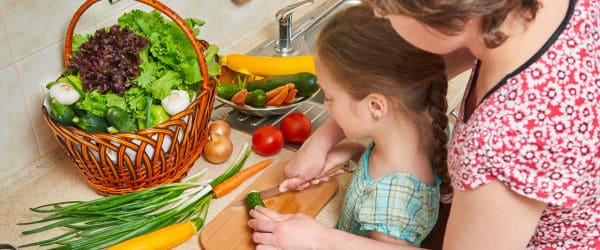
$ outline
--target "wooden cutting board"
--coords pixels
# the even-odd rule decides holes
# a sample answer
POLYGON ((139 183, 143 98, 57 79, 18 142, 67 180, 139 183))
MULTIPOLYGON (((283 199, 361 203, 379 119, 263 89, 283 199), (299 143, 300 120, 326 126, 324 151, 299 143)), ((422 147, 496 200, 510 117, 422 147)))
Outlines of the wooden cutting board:
MULTIPOLYGON (((203 249, 209 250, 218 249, 254 249, 256 245, 252 242, 251 235, 253 230, 246 225, 249 219, 245 205, 233 207, 227 207, 204 227, 200 233, 200 243, 203 249)), ((303 213, 315 217, 337 192, 339 184, 335 177, 329 181, 300 191, 291 191, 264 200, 266 207, 281 213, 303 213)), ((251 189, 261 190, 281 183, 285 178, 284 168, 285 162, 272 165, 240 194, 232 203, 244 198, 251 189)))

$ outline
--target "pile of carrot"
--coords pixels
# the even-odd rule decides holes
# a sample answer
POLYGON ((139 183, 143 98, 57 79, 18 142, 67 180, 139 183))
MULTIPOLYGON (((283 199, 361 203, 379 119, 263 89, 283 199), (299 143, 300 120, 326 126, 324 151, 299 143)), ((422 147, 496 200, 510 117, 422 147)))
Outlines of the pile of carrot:
POLYGON ((270 106, 275 106, 288 105, 292 103, 298 91, 293 83, 289 83, 271 90, 266 93, 267 101, 265 105, 270 106))

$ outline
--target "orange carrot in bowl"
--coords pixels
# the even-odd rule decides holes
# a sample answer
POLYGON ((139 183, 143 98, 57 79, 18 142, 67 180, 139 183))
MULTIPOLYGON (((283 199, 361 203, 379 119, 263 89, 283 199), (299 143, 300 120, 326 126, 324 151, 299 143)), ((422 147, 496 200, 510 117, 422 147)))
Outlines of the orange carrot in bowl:
POLYGON ((247 89, 243 89, 239 91, 234 95, 232 96, 231 101, 236 104, 241 105, 243 105, 245 102, 246 96, 247 98, 248 91, 247 89))
POLYGON ((287 85, 283 85, 276 88, 266 92, 266 99, 267 101, 272 99, 276 96, 283 91, 283 90, 288 88, 287 85))
POLYGON ((298 90, 294 88, 290 90, 289 90, 287 95, 283 103, 283 105, 288 105, 292 103, 293 102, 298 91, 298 90))
POLYGON ((278 106, 282 105, 285 100, 286 96, 287 98, 287 93, 289 92, 288 88, 286 86, 282 86, 284 87, 277 95, 270 99, 267 99, 267 102, 264 104, 267 106, 278 106))
POLYGON ((228 179, 221 183, 217 185, 213 188, 213 193, 216 198, 220 198, 227 194, 240 185, 244 181, 252 176, 272 163, 273 161, 272 159, 268 159, 257 163, 240 171, 228 179))

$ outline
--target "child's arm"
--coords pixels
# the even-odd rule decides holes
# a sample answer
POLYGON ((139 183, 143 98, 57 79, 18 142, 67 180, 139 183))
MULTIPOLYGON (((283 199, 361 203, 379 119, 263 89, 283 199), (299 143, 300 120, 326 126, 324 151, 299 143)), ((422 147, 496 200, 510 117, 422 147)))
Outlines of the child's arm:
POLYGON ((398 239, 386 234, 379 232, 375 231, 371 231, 370 236, 370 238, 374 239, 379 241, 386 242, 401 246, 409 246, 414 247, 414 244, 411 243, 407 241, 398 239))
POLYGON ((323 170, 328 152, 345 137, 344 133, 335 120, 330 118, 322 125, 307 139, 285 167, 286 176, 290 178, 280 185, 283 190, 295 189, 308 182, 312 179, 320 174, 323 170))
MULTIPOLYGON (((335 167, 339 165, 344 164, 349 160, 353 159, 357 157, 366 149, 365 145, 359 142, 355 141, 346 141, 348 142, 343 142, 337 145, 335 148, 328 152, 323 166, 321 172, 311 179, 306 181, 298 182, 299 184, 293 186, 289 183, 295 181, 295 179, 288 179, 282 182, 281 186, 287 188, 293 187, 293 189, 300 190, 304 189, 312 185, 316 185, 322 181, 327 181, 332 177, 327 174, 333 174, 333 176, 340 174, 345 171, 341 169, 334 173, 328 173, 328 171, 335 167)), ((287 189, 280 188, 282 191, 287 189)))

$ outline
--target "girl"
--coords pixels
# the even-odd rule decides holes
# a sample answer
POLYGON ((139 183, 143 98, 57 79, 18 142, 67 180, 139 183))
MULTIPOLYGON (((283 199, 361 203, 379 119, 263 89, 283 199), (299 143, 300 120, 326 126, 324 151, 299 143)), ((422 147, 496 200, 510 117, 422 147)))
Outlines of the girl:
MULTIPOLYGON (((600 249, 600 123, 600 2, 596 0, 563 1, 545 0, 431 0, 374 0, 375 12, 380 16, 389 20, 397 33, 414 45, 430 52, 446 55, 447 69, 450 76, 474 65, 471 78, 465 94, 449 151, 449 169, 456 188, 444 241, 444 249, 600 249)), ((290 186, 298 185, 315 176, 311 169, 325 160, 325 156, 322 152, 336 144, 341 136, 331 132, 340 131, 339 126, 332 121, 322 126, 299 151, 286 169, 288 176, 294 178, 290 186), (308 155, 309 161, 300 162, 308 155)), ((300 222, 314 226, 307 231, 318 235, 323 233, 318 226, 305 218, 294 217, 277 223, 276 228, 289 229, 273 231, 274 241, 287 243, 290 234, 299 233, 286 226, 300 222)), ((344 243, 356 248, 365 248, 379 243, 336 233, 327 238, 331 244, 344 243)))
MULTIPOLYGON (((325 105, 345 135, 353 139, 371 138, 372 142, 362 155, 346 194, 342 211, 336 227, 350 233, 401 245, 419 246, 436 224, 440 199, 440 188, 445 194, 451 191, 445 158, 447 137, 445 130, 447 124, 445 95, 447 86, 443 59, 439 56, 425 52, 410 45, 397 36, 387 20, 375 17, 371 8, 361 5, 340 11, 323 27, 317 40, 315 64, 320 85, 325 95, 325 105)), ((343 144, 328 154, 325 167, 317 170, 323 174, 330 168, 350 159, 356 149, 343 144)), ((261 214, 253 211, 252 215, 261 218, 261 214)))

